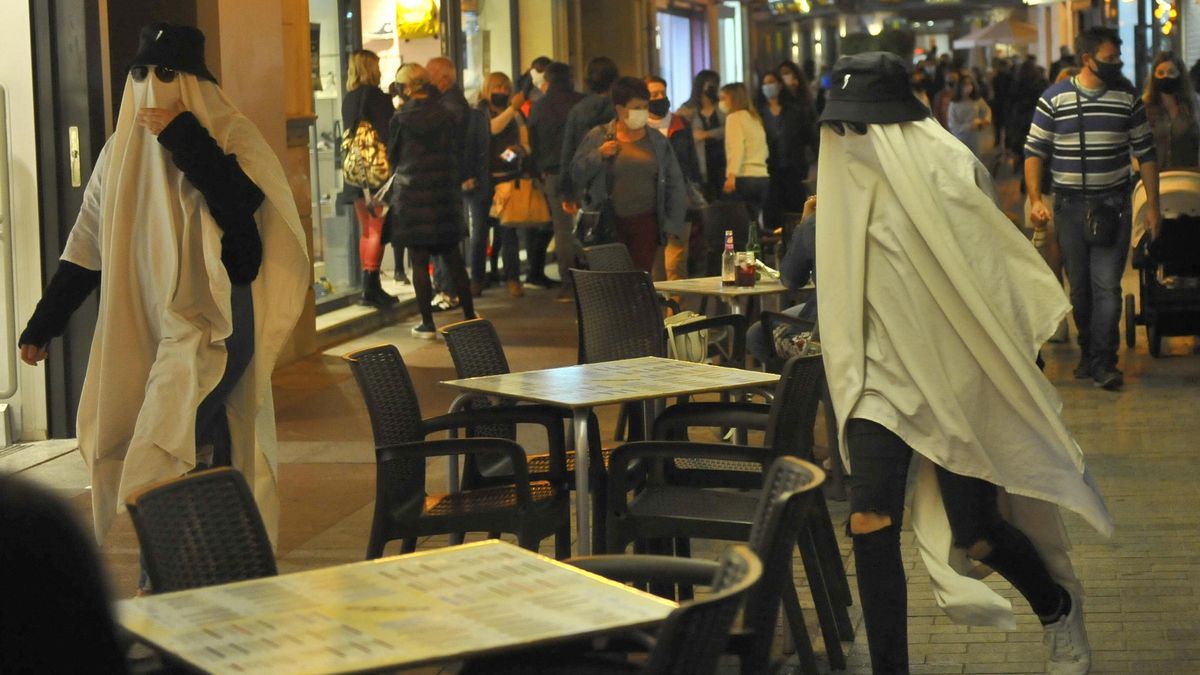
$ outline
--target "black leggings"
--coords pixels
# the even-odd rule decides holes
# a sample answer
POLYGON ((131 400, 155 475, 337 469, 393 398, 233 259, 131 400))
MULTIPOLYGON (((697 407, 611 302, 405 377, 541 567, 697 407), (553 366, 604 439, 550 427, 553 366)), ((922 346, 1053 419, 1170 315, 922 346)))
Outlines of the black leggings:
MULTIPOLYGON (((908 673, 906 581, 900 551, 900 527, 902 522, 908 470, 913 450, 889 429, 869 420, 851 419, 847 427, 847 444, 853 473, 848 478, 852 514, 879 514, 891 517, 891 526, 865 534, 852 534, 862 606, 874 673, 908 673)), ((1023 595, 1040 618, 1051 617, 1061 609, 1065 592, 1050 576, 1034 547, 1024 534, 1001 517, 997 504, 997 487, 987 481, 955 474, 938 466, 937 478, 956 547, 968 550, 980 545, 977 558, 1007 579, 1023 595)))
POLYGON ((441 255, 443 263, 447 266, 461 304, 464 318, 471 319, 476 317, 473 306, 473 298, 470 291, 469 280, 463 258, 459 246, 455 245, 432 248, 410 246, 408 250, 413 267, 412 283, 423 324, 433 326, 432 302, 433 294, 432 284, 429 275, 429 263, 432 255, 441 255))

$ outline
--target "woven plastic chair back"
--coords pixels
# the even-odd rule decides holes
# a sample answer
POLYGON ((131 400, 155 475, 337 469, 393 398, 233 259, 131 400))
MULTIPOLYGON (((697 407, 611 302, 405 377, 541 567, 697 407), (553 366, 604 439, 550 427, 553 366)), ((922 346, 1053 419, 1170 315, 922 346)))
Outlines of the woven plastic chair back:
MULTIPOLYGON (((474 319, 453 324, 445 327, 441 331, 455 365, 457 378, 466 378, 505 374, 509 373, 510 369, 498 335, 492 323, 485 319, 474 319)), ((473 427, 472 432, 474 436, 502 438, 516 440, 516 429, 514 425, 493 424, 473 427)), ((473 399, 467 409, 478 409, 491 406, 481 399, 473 399)))
POLYGON ((768 420, 764 444, 779 456, 793 456, 812 461, 814 426, 824 384, 823 358, 819 355, 794 357, 785 363, 776 390, 768 420))
POLYGON ((658 632, 658 641, 643 672, 649 675, 709 675, 716 672, 719 657, 723 653, 732 625, 745 594, 761 579, 763 569, 758 557, 745 545, 737 545, 728 549, 721 559, 720 566, 714 577, 711 596, 684 604, 670 614, 658 632))
MULTIPOLYGON (((400 353, 394 345, 383 345, 348 354, 343 358, 348 362, 367 407, 376 449, 390 447, 424 440, 424 431, 419 404, 411 379, 400 353)), ((381 482, 412 494, 424 494, 425 466, 424 458, 392 459, 379 465, 381 482)))
POLYGON ((146 568, 154 593, 182 590, 276 575, 277 570, 272 548, 257 506, 242 474, 227 467, 192 474, 151 488, 130 498, 127 504, 138 538, 146 568))
POLYGON ((612 272, 638 271, 626 245, 619 243, 613 243, 582 248, 583 259, 588 270, 612 272))
POLYGON ((648 275, 642 271, 606 272, 575 270, 574 276, 580 347, 580 359, 583 364, 649 356, 666 357, 665 331, 659 303, 648 275))

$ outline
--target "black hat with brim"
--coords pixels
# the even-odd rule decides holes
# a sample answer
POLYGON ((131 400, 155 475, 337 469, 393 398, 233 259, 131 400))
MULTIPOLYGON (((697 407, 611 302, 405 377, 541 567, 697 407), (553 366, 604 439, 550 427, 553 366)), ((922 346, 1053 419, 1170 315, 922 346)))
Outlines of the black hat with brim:
POLYGON ((130 66, 145 66, 156 65, 169 67, 216 83, 216 79, 206 67, 204 56, 205 36, 200 30, 194 27, 162 23, 154 23, 143 27, 140 33, 139 50, 130 66))
POLYGON ((840 58, 834 66, 831 78, 831 85, 820 120, 821 123, 836 122, 871 124, 891 124, 923 120, 931 115, 930 111, 914 94, 911 87, 909 70, 901 57, 889 52, 868 52, 840 58))

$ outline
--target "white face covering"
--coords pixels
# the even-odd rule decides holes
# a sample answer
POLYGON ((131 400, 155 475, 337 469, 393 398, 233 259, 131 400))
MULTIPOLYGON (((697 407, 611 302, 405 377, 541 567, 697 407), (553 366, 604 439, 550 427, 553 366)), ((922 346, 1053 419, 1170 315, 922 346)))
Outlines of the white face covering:
POLYGON ((530 70, 530 75, 532 83, 535 88, 540 88, 544 81, 544 73, 539 71, 535 69, 530 70))
POLYGON ((176 106, 182 99, 182 77, 186 75, 180 72, 173 81, 165 83, 158 79, 152 66, 144 81, 138 82, 129 77, 129 84, 132 89, 133 101, 137 108, 155 108, 170 109, 176 106))
POLYGON ((643 110, 628 110, 625 122, 626 126, 631 130, 638 130, 645 127, 649 119, 649 110, 641 109, 643 110))

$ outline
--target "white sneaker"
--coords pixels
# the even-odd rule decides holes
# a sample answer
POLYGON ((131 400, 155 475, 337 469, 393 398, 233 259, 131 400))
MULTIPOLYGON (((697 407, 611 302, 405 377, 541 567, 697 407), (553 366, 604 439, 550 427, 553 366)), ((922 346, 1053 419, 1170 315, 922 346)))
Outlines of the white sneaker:
POLYGON ((1089 672, 1091 663, 1091 652, 1083 619, 1082 602, 1074 593, 1070 593, 1071 609, 1069 613, 1053 623, 1044 627, 1044 636, 1043 641, 1047 655, 1046 673, 1050 675, 1083 675, 1089 672))

